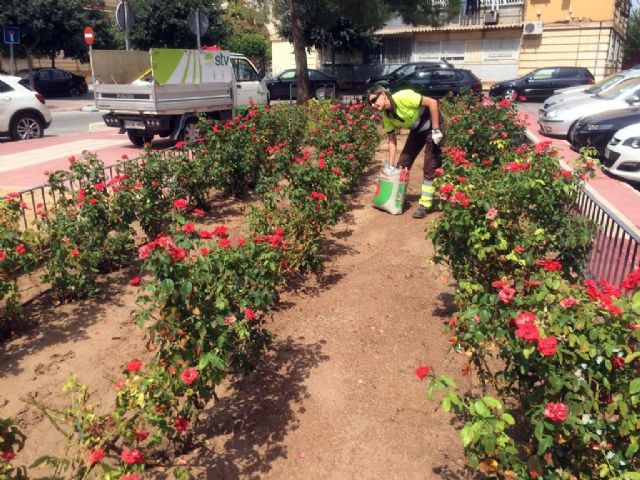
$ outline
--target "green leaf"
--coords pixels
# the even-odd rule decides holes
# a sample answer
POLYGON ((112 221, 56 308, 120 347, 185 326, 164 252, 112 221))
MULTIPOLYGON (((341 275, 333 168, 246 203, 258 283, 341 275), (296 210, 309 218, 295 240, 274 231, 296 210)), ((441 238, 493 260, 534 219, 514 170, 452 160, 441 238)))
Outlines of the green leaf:
POLYGON ((481 416, 486 418, 491 416, 491 412, 489 410, 482 401, 478 400, 479 401, 474 402, 474 408, 476 413, 481 416))
POLYGON ((635 313, 640 316, 640 290, 633 295, 631 303, 631 307, 634 313, 635 313))
POLYGON ((474 439, 474 435, 471 426, 471 424, 466 424, 461 431, 461 440, 462 438, 463 447, 466 447, 472 443, 474 439))
POLYGON ((505 414, 502 414, 501 418, 506 424, 510 425, 514 425, 515 423, 515 421, 512 415, 508 413, 503 413, 505 414))
POLYGON ((636 378, 630 382, 629 389, 629 393, 632 395, 637 394, 640 390, 640 378, 636 378))
POLYGON ((456 385, 454 381, 450 376, 446 375, 442 374, 444 375, 440 375, 440 380, 447 386, 451 387, 455 387, 456 385))
POLYGON ((488 407, 500 410, 502 407, 501 403, 496 399, 492 397, 488 396, 484 396, 482 400, 488 407))
POLYGON ((441 403, 442 409, 446 412, 450 412, 451 408, 451 401, 448 397, 444 397, 446 398, 443 398, 441 403))
POLYGON ((638 444, 629 444, 625 452, 625 457, 628 458, 632 458, 635 454, 640 449, 640 445, 638 444))

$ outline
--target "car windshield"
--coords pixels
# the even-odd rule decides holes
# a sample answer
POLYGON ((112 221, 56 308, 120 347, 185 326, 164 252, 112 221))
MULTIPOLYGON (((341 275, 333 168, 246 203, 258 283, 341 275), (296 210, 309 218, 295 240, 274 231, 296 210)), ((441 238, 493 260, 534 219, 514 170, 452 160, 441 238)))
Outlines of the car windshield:
POLYGON ((625 78, 625 75, 615 74, 609 76, 598 82, 593 85, 585 90, 585 93, 590 94, 596 94, 608 89, 617 84, 623 79, 625 78))
POLYGON ((411 73, 415 70, 415 65, 404 65, 393 71, 393 75, 400 77, 401 76, 407 75, 411 73))
POLYGON ((614 99, 626 93, 630 90, 636 88, 640 85, 640 78, 632 78, 623 81, 611 88, 603 92, 601 92, 595 95, 596 98, 604 99, 609 100, 614 99))

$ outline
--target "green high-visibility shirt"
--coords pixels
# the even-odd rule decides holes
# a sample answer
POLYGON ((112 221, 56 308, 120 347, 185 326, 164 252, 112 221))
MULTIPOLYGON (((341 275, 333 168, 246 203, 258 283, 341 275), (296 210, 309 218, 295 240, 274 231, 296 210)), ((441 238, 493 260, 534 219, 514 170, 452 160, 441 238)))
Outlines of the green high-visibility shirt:
POLYGON ((382 122, 385 132, 389 133, 393 132, 396 128, 410 128, 415 127, 419 123, 421 115, 429 111, 421 106, 423 96, 412 89, 401 90, 391 95, 396 108, 395 111, 396 115, 385 110, 382 115, 382 122))

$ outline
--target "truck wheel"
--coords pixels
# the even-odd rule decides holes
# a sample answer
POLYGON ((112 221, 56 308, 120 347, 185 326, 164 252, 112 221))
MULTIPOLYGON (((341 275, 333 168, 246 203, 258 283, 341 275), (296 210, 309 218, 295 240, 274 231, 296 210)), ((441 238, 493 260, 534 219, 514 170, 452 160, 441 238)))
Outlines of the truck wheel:
POLYGON ((145 143, 150 143, 153 139, 153 135, 143 135, 136 132, 132 130, 128 130, 127 133, 128 137, 133 144, 138 147, 143 147, 145 143))
POLYGON ((198 122, 195 120, 188 120, 185 124, 182 134, 182 140, 188 144, 192 144, 198 141, 201 135, 198 129, 198 122))

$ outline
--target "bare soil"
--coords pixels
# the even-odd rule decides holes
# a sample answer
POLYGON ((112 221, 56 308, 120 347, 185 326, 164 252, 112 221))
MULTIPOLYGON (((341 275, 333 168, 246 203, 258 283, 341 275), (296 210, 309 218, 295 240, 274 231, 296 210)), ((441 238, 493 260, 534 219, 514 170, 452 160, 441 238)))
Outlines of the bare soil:
MULTIPOLYGON (((205 479, 463 479, 464 461, 457 426, 426 397, 427 383, 416 378, 415 367, 425 362, 438 373, 449 373, 463 386, 468 381, 460 375, 465 358, 451 351, 444 326, 454 308, 452 304, 454 288, 447 269, 430 261, 434 249, 425 236, 425 227, 436 217, 433 213, 424 221, 411 218, 421 189, 421 158, 412 172, 408 197, 408 211, 398 217, 371 208, 380 163, 370 167, 358 193, 350 199, 350 211, 329 234, 323 253, 326 260, 324 272, 293 281, 269 325, 275 340, 258 369, 247 376, 232 376, 219 390, 220 401, 203 413, 199 436, 204 440, 197 449, 177 461, 196 470, 205 479)), ((114 400, 113 382, 125 360, 145 357, 143 332, 132 321, 137 290, 127 284, 136 271, 120 271, 107 277, 102 294, 96 299, 56 307, 46 295, 27 306, 27 331, 0 346, 0 417, 14 416, 29 438, 26 448, 16 458, 16 464, 29 463, 42 454, 62 451, 61 437, 37 409, 21 401, 29 395, 49 404, 62 405, 61 387, 75 372, 105 406, 114 400)), ((237 225, 243 213, 240 204, 219 209, 207 219, 213 224, 223 222, 237 225)), ((148 473, 145 478, 158 478, 160 474, 148 473)), ((378 162, 387 152, 378 151, 378 162)))

